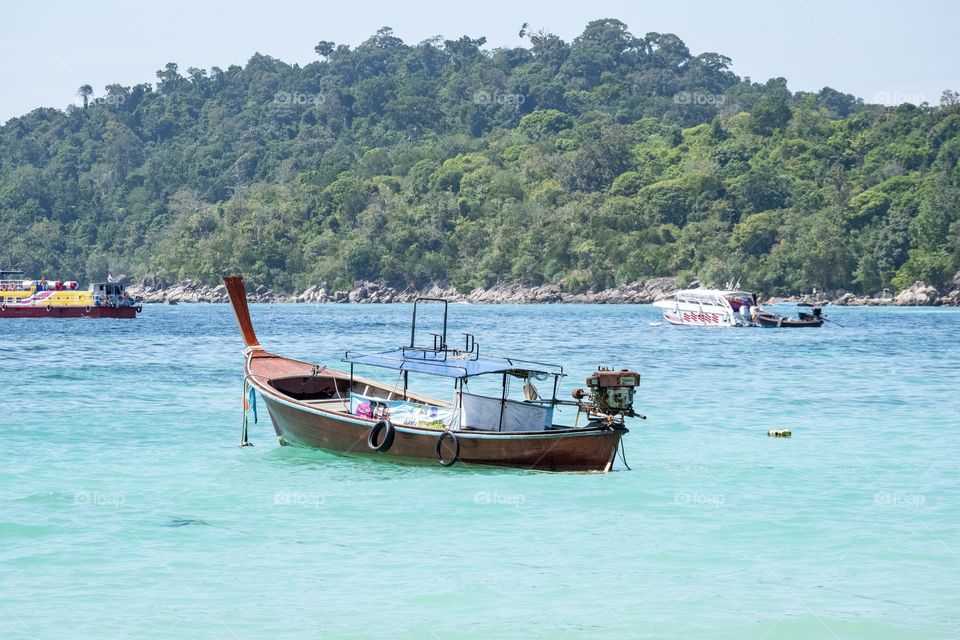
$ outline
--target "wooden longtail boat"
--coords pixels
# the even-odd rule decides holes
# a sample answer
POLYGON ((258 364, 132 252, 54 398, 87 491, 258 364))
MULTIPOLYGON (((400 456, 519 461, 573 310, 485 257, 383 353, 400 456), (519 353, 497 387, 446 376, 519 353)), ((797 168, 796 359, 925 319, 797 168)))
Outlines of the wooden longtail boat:
POLYGON ((758 315, 757 322, 759 326, 769 328, 816 328, 822 326, 827 317, 822 314, 822 308, 802 303, 798 307, 812 309, 809 313, 800 309, 798 313, 799 318, 792 318, 768 312, 763 312, 758 315))
POLYGON ((259 345, 251 320, 242 277, 228 275, 224 279, 245 345, 244 381, 262 397, 280 444, 312 447, 332 452, 380 457, 386 460, 450 466, 458 462, 469 465, 489 465, 547 471, 582 472, 610 472, 625 429, 624 417, 638 417, 631 406, 640 375, 632 371, 600 369, 587 380, 589 391, 576 389, 573 400, 557 400, 556 389, 564 373, 562 367, 507 358, 480 358, 477 342, 467 333, 465 349, 451 349, 446 344, 446 300, 420 299, 414 305, 410 345, 392 351, 374 354, 347 353, 342 361, 350 364, 348 372, 272 354, 259 345), (417 347, 416 316, 418 304, 437 301, 444 305, 443 334, 433 334, 433 344, 417 347), (454 402, 446 402, 409 391, 409 373, 446 377, 454 382, 454 402), (468 381, 486 374, 503 380, 501 397, 487 397, 469 393, 468 381), (354 364, 400 371, 396 387, 354 375, 354 364), (553 411, 559 404, 577 407, 574 426, 553 425, 553 411), (508 377, 524 379, 525 402, 507 398, 508 377), (553 380, 553 397, 542 400, 529 380, 553 380))

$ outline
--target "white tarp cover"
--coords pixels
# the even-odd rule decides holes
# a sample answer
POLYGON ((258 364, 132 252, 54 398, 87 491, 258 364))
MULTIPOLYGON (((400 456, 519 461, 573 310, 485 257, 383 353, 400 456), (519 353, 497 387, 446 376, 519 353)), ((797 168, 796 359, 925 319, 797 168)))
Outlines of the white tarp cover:
POLYGON ((461 423, 463 427, 496 431, 499 429, 505 432, 512 431, 536 431, 543 430, 549 425, 552 418, 552 412, 542 405, 508 400, 503 408, 502 430, 500 426, 501 399, 476 395, 461 392, 461 423))

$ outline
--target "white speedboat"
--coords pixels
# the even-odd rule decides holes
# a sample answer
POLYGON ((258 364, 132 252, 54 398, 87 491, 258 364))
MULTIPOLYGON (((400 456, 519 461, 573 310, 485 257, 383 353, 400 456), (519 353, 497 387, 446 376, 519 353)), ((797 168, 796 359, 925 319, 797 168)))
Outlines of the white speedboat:
POLYGON ((662 309, 664 320, 675 325, 722 327, 739 326, 756 326, 756 316, 761 310, 753 294, 747 291, 711 289, 700 288, 677 291, 672 298, 656 301, 653 305, 662 309))

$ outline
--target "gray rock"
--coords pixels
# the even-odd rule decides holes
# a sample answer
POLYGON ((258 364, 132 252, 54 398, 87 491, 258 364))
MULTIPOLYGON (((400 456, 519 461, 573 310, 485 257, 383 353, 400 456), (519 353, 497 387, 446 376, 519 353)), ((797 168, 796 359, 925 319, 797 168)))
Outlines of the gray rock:
POLYGON ((928 285, 918 280, 914 285, 898 294, 893 302, 897 306, 930 306, 939 304, 939 293, 936 288, 928 285))

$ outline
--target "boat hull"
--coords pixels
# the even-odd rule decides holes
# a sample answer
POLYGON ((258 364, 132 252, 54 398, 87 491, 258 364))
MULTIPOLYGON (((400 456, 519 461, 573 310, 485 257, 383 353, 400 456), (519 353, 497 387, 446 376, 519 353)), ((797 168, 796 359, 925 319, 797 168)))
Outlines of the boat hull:
MULTIPOLYGON (((612 467, 622 432, 611 429, 584 429, 579 432, 554 433, 540 432, 502 434, 461 431, 455 432, 459 448, 458 463, 469 465, 488 465, 554 472, 608 472, 612 467)), ((375 422, 310 412, 262 395, 265 401, 274 428, 282 444, 306 446, 336 453, 368 456, 396 462, 438 465, 437 443, 443 431, 412 429, 397 426, 393 445, 385 452, 376 452, 369 448, 367 439, 375 422)), ((453 444, 448 435, 442 447, 442 455, 447 462, 453 457, 453 444)))
POLYGON ((52 306, 48 308, 43 306, 23 306, 7 305, 6 308, 0 308, 0 318, 113 318, 124 319, 135 318, 137 314, 137 308, 132 306, 118 307, 106 307, 94 306, 90 307, 70 306, 52 306))

